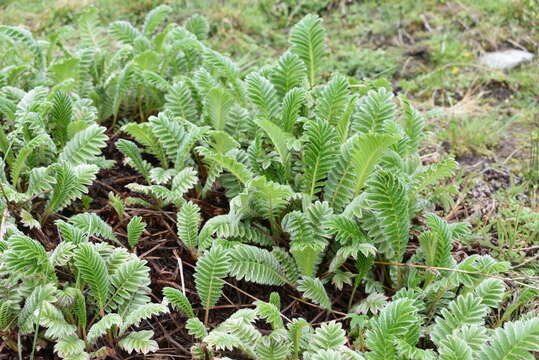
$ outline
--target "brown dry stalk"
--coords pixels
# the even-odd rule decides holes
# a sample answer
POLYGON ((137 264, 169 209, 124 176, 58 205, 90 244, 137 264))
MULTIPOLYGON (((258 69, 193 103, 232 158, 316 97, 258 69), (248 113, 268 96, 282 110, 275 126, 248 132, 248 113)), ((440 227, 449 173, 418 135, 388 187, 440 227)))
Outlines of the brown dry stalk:
POLYGON ((406 267, 418 268, 433 271, 449 271, 474 275, 498 279, 507 282, 512 282, 518 284, 522 286, 531 288, 539 291, 539 287, 520 282, 512 278, 504 277, 499 276, 490 274, 483 273, 464 270, 451 268, 442 267, 438 267, 423 265, 415 264, 399 263, 378 261, 374 261, 374 264, 391 266, 406 267))
MULTIPOLYGON (((256 301, 262 301, 262 300, 248 293, 241 289, 230 283, 225 280, 223 280, 225 284, 226 284, 234 289, 247 296, 256 301)), ((291 320, 287 317, 284 314, 280 313, 283 318, 289 322, 291 322, 291 320)))
POLYGON ((309 306, 317 308, 322 310, 325 311, 339 315, 344 316, 349 315, 347 314, 339 311, 327 309, 315 304, 309 302, 297 297, 290 295, 288 295, 292 298, 309 306))

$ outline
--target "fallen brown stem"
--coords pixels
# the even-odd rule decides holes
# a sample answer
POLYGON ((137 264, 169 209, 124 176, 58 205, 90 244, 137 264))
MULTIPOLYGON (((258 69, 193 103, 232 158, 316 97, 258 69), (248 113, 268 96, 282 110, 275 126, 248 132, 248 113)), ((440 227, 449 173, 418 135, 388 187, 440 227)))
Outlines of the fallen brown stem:
POLYGON ((458 269, 449 268, 443 267, 437 267, 424 265, 414 264, 398 263, 378 261, 374 261, 375 264, 391 266, 406 267, 417 268, 434 271, 449 271, 468 274, 472 275, 476 275, 486 277, 493 278, 508 282, 513 282, 525 287, 528 287, 534 289, 539 290, 539 287, 520 282, 512 278, 503 277, 495 275, 476 272, 458 269))
POLYGON ((300 298, 294 297, 296 296, 288 295, 292 298, 309 306, 317 308, 321 310, 329 312, 343 316, 345 316, 348 314, 339 311, 326 309, 318 305, 311 303, 300 298))

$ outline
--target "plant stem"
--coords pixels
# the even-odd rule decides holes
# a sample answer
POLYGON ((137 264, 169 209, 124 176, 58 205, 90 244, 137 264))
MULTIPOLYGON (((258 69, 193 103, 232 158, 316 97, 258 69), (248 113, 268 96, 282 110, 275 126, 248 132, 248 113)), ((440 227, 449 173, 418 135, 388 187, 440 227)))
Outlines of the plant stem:
POLYGON ((206 308, 205 311, 204 321, 204 325, 207 326, 209 319, 209 308, 206 308))
POLYGON ((280 231, 277 223, 274 216, 272 214, 269 218, 270 226, 271 230, 271 234, 275 237, 279 237, 280 235, 280 231))
POLYGON ((448 287, 444 287, 435 295, 434 299, 429 306, 427 310, 428 317, 428 322, 430 322, 434 316, 436 310, 436 306, 437 304, 444 294, 448 289, 448 287))
POLYGON ((354 281, 353 290, 352 288, 352 293, 351 293, 348 305, 348 310, 349 312, 352 306, 353 300, 355 296, 355 294, 359 285, 360 281, 354 281))
POLYGON ((402 274, 401 267, 397 267, 397 287, 398 289, 402 288, 403 284, 402 274))
POLYGON ((37 318, 36 323, 35 333, 33 338, 32 349, 30 357, 30 360, 32 360, 34 359, 34 355, 37 342, 38 335, 39 329, 39 325, 42 311, 43 301, 41 301, 37 318))
POLYGON ((19 360, 23 360, 22 353, 22 348, 21 343, 20 332, 18 332, 17 335, 17 351, 19 360))
MULTIPOLYGON (((138 108, 139 112, 140 120, 142 122, 144 122, 144 114, 142 108, 142 95, 139 93, 139 95, 137 97, 138 108)), ((139 91, 139 89, 138 88, 138 93, 139 91)))
POLYGON ((115 112, 113 118, 112 123, 110 128, 114 130, 117 120, 118 112, 115 112))

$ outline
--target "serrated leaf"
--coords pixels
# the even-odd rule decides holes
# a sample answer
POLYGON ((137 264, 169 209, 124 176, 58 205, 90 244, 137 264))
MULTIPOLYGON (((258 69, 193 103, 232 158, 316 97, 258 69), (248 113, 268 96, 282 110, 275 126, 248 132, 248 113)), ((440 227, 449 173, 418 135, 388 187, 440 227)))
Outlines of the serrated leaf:
POLYGON ((303 292, 304 297, 320 305, 326 309, 331 310, 332 304, 324 287, 320 279, 304 276, 298 282, 298 290, 303 292))
POLYGON ((139 216, 134 216, 130 221, 127 226, 128 244, 133 248, 135 247, 140 239, 140 238, 146 227, 146 223, 143 222, 141 217, 139 216))
POLYGON ((180 311, 189 318, 194 318, 195 316, 191 304, 187 298, 182 292, 177 289, 169 287, 165 287, 163 290, 163 294, 166 300, 171 304, 173 308, 180 311))

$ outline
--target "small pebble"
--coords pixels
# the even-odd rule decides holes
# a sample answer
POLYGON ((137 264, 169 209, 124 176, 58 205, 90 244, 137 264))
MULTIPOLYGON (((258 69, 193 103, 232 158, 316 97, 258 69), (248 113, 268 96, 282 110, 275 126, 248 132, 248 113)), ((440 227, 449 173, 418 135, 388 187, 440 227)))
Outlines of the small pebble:
POLYGON ((495 69, 511 69, 517 66, 523 62, 532 60, 534 56, 532 53, 525 51, 512 49, 510 50, 500 51, 487 53, 483 55, 479 58, 479 63, 490 68, 495 69))

